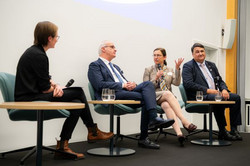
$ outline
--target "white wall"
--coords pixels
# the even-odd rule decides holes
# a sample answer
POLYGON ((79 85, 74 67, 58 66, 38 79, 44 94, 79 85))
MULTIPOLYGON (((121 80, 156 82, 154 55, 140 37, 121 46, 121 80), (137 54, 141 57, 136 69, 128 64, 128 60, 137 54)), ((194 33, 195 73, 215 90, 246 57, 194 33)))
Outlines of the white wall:
MULTIPOLYGON (((219 47, 221 44, 221 29, 226 18, 226 0, 173 0, 173 16, 172 29, 170 30, 134 20, 81 4, 72 0, 21 0, 1 0, 0 3, 0 71, 15 74, 16 66, 19 58, 25 50, 27 48, 32 45, 34 28, 37 22, 47 20, 54 22, 59 28, 59 34, 61 37, 55 48, 47 51, 50 61, 50 72, 56 82, 63 84, 73 77, 75 81, 74 85, 83 87, 89 99, 87 85, 88 81, 87 74, 89 63, 98 58, 97 49, 101 41, 106 39, 114 41, 118 50, 117 57, 113 62, 119 65, 123 70, 128 79, 140 83, 142 79, 144 68, 153 64, 152 53, 153 49, 157 47, 163 47, 167 50, 169 66, 174 67, 174 60, 178 57, 184 57, 186 62, 192 58, 190 48, 194 40, 198 40, 219 47)), ((35 144, 36 132, 36 123, 32 122, 13 122, 8 119, 8 115, 4 109, 0 109, 0 152, 16 148, 35 144)), ((54 138, 59 136, 63 120, 51 120, 44 123, 44 143, 48 145, 55 144, 54 138)), ((120 118, 122 119, 121 125, 123 133, 135 133, 139 132, 140 114, 120 118)), ((86 129, 80 120, 71 140, 72 142, 86 140, 86 129)), ((109 120, 108 116, 99 115, 92 111, 94 120, 98 123, 99 127, 104 130, 109 130, 109 120)), ((194 117, 184 111, 186 117, 201 128, 202 126, 202 117, 194 117)), ((224 51, 219 50, 219 59, 223 61, 225 55, 224 51)), ((181 98, 177 87, 173 87, 173 91, 178 98, 181 98)), ((224 76, 224 64, 220 62, 219 67, 224 76)), ((0 102, 3 101, 0 97, 0 102)))

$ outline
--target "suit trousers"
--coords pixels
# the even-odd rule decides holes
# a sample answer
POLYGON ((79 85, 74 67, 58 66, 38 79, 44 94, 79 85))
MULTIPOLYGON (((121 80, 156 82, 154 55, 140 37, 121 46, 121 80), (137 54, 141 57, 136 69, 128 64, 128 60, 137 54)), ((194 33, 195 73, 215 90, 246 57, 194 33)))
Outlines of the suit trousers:
MULTIPOLYGON (((221 105, 214 105, 213 108, 214 115, 216 119, 219 129, 220 130, 224 130, 226 125, 225 114, 224 110, 226 109, 224 108, 229 108, 230 110, 230 125, 235 128, 239 125, 241 125, 241 99, 239 95, 233 93, 229 93, 230 97, 228 100, 229 101, 235 101, 235 104, 221 105)), ((203 99, 206 100, 215 100, 215 94, 209 94, 203 99)))
POLYGON ((139 105, 126 105, 133 108, 135 108, 142 107, 141 116, 141 126, 140 124, 141 134, 140 139, 143 139, 147 137, 148 135, 148 124, 150 120, 152 120, 157 117, 156 106, 156 99, 155 90, 152 82, 148 81, 146 81, 136 86, 136 88, 131 91, 125 90, 120 90, 116 92, 116 99, 119 100, 136 100, 141 101, 141 104, 139 105))

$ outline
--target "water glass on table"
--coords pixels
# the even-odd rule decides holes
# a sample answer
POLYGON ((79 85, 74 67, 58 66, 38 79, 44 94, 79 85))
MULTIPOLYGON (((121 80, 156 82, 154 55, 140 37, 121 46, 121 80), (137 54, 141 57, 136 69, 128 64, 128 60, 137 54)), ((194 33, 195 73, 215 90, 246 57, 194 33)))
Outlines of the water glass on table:
POLYGON ((103 90, 102 88, 102 100, 105 101, 115 100, 115 90, 113 89, 104 88, 103 90))
POLYGON ((197 91, 196 94, 196 101, 203 101, 203 91, 197 91))
POLYGON ((109 89, 110 99, 111 100, 115 100, 115 96, 116 98, 115 94, 115 90, 113 89, 109 89))
POLYGON ((104 88, 103 90, 102 88, 102 100, 105 101, 109 101, 110 99, 109 93, 109 89, 108 88, 104 88))
POLYGON ((215 97, 215 101, 221 101, 222 99, 222 94, 219 90, 215 97))

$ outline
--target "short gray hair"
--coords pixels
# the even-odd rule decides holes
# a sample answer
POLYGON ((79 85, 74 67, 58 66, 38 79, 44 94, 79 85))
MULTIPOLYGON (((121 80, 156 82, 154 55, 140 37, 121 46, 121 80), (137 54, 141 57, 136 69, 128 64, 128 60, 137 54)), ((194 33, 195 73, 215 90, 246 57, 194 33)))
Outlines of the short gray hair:
POLYGON ((108 40, 104 40, 104 42, 103 40, 99 46, 98 52, 100 56, 101 52, 102 54, 102 48, 106 46, 107 43, 112 43, 112 42, 108 40))

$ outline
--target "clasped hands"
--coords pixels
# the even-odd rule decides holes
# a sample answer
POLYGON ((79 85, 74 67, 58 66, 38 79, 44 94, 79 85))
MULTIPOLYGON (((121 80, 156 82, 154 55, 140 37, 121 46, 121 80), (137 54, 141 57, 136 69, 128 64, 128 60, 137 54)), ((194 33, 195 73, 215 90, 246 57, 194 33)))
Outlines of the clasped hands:
MULTIPOLYGON (((221 93, 222 93, 222 97, 226 100, 230 98, 230 96, 227 90, 223 89, 221 93)), ((216 94, 220 91, 214 89, 207 89, 207 94, 216 94)))
POLYGON ((123 84, 123 88, 129 90, 127 91, 131 91, 137 86, 135 82, 128 82, 123 84))
POLYGON ((53 97, 62 97, 64 93, 62 89, 65 87, 62 87, 58 84, 55 83, 51 80, 50 79, 51 86, 53 89, 53 97))

